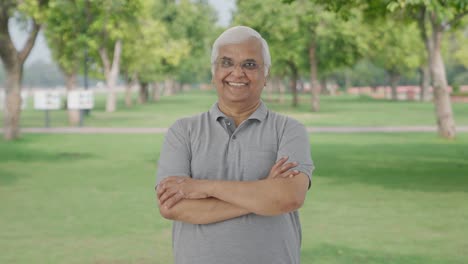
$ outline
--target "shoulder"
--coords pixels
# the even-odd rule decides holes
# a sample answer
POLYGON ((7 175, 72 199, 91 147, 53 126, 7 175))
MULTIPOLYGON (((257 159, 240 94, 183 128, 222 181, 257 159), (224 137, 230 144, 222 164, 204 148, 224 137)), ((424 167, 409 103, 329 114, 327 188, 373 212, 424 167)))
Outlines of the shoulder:
POLYGON ((268 121, 275 125, 277 129, 284 131, 286 131, 290 129, 301 129, 305 130, 305 126, 297 120, 296 119, 286 115, 282 114, 269 110, 268 111, 268 121))
POLYGON ((171 131, 181 133, 187 133, 203 125, 209 118, 209 112, 204 112, 192 116, 186 117, 181 118, 177 120, 170 126, 169 131, 171 131))

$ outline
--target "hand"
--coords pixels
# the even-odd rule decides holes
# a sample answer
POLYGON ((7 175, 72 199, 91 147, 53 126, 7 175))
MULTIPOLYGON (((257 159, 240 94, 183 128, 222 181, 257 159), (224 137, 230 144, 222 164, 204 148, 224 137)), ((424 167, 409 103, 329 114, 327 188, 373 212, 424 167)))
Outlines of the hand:
POLYGON ((279 159, 271 169, 267 179, 282 178, 291 178, 301 173, 297 170, 290 170, 293 168, 297 166, 299 164, 296 162, 291 162, 285 163, 288 159, 288 157, 284 157, 280 159, 279 159))
POLYGON ((164 206, 168 210, 183 199, 198 199, 207 198, 208 196, 203 190, 202 185, 200 180, 195 180, 189 177, 183 176, 171 176, 161 181, 156 190, 159 201, 160 206, 164 206))

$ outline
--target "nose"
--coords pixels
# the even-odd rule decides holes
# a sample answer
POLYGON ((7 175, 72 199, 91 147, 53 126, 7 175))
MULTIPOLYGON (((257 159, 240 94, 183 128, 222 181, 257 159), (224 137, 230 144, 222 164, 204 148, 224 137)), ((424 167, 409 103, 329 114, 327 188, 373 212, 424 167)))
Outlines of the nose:
POLYGON ((241 63, 240 65, 239 63, 234 65, 232 70, 231 75, 238 76, 245 76, 245 74, 244 70, 241 66, 241 63))

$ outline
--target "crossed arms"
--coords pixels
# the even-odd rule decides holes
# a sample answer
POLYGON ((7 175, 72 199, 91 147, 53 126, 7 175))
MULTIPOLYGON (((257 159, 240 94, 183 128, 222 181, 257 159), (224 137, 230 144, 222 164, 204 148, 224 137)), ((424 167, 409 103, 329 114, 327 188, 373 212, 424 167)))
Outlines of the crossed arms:
POLYGON ((301 207, 304 202, 309 182, 308 176, 294 169, 298 164, 294 162, 287 162, 287 157, 283 157, 274 165, 265 179, 254 181, 231 181, 199 180, 183 176, 171 176, 160 182, 156 189, 160 214, 165 218, 194 224, 207 224, 226 220, 251 213, 268 216, 277 215, 293 211, 301 207))

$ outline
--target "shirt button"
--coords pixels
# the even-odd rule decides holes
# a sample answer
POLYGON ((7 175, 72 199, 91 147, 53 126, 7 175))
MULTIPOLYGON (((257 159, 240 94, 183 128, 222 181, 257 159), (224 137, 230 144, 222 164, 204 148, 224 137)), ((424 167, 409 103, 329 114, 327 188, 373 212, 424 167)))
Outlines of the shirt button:
POLYGON ((231 124, 230 122, 226 122, 226 123, 229 127, 231 124))
POLYGON ((233 134, 232 139, 235 140, 236 138, 235 134, 234 136, 233 134))

